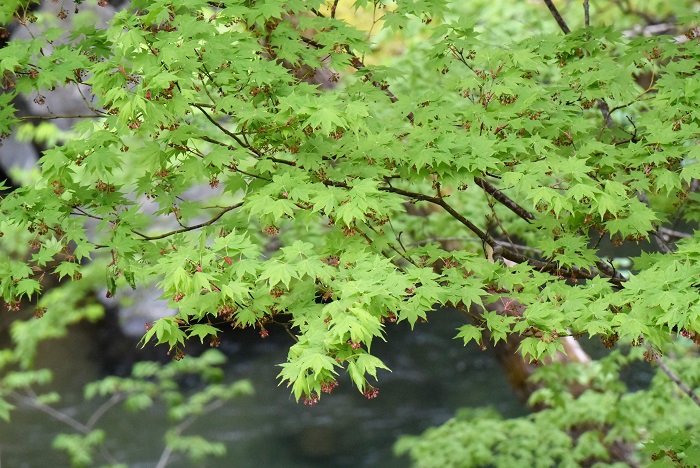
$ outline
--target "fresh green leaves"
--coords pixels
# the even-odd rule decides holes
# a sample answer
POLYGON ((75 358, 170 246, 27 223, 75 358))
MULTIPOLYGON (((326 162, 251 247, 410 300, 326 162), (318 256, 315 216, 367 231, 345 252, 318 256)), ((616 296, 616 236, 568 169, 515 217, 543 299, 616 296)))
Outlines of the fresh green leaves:
MULTIPOLYGON (((80 94, 88 118, 60 137, 66 140, 43 152, 40 174, 1 200, 3 244, 0 255, 0 294, 10 310, 39 297, 41 321, 14 325, 20 366, 30 366, 38 339, 66 329, 49 326, 59 312, 71 320, 99 317, 102 309, 92 301, 78 313, 66 310, 90 290, 104 289, 110 299, 122 288, 158 287, 176 314, 150 323, 142 343, 166 344, 179 359, 190 339, 215 345, 226 328, 255 328, 264 339, 279 324, 295 337, 279 375, 297 399, 314 404, 346 372, 359 391, 371 398, 385 365, 371 352, 374 339, 390 339, 393 322, 407 321, 414 328, 437 307, 449 307, 466 318, 456 337, 484 348, 512 340, 527 360, 546 360, 565 350, 561 340, 587 335, 661 351, 678 335, 696 339, 700 330, 697 223, 700 217, 697 189, 700 132, 697 30, 679 23, 673 36, 629 38, 639 17, 614 8, 615 24, 577 28, 563 38, 540 6, 518 5, 518 23, 506 22, 497 2, 452 3, 433 0, 394 4, 358 2, 353 6, 372 10, 376 23, 366 28, 335 12, 338 3, 266 0, 225 2, 137 0, 100 29, 82 13, 69 15, 76 29, 64 36, 61 27, 38 28, 14 1, 0 6, 0 23, 20 23, 33 32, 29 40, 14 38, 0 50, 0 74, 7 92, 0 96, 0 135, 19 128, 12 98, 32 99, 53 120, 44 95, 49 89, 80 94), (623 272, 616 268, 631 259, 630 249, 652 247, 623 272), (382 49, 400 40, 406 54, 388 57, 382 49), (51 277, 62 285, 49 291, 51 277)), ((560 453, 540 455, 553 463, 575 463, 600 454, 599 433, 571 440, 560 426, 548 434, 560 453)), ((534 418, 510 429, 533 431, 534 418)), ((506 446, 485 444, 480 450, 508 451, 506 446)), ((77 441, 64 439, 62 448, 72 451, 77 441)), ((135 408, 151 403, 144 398, 131 400, 135 408)), ((653 3, 671 19, 669 5, 653 3)), ((502 424, 483 415, 484 427, 502 424)))

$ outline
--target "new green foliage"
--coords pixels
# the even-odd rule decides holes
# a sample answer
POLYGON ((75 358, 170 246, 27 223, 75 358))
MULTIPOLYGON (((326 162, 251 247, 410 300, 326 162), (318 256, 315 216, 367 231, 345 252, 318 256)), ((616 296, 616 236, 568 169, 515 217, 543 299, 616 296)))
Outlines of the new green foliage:
MULTIPOLYGON (((632 26, 643 16, 630 2, 595 2, 592 27, 572 20, 572 34, 562 35, 546 9, 524 1, 510 18, 500 2, 346 2, 341 8, 372 11, 371 34, 348 15, 335 15, 338 2, 261 0, 191 1, 134 0, 101 28, 71 10, 72 32, 34 26, 35 16, 16 1, 0 5, 0 22, 23 24, 34 34, 27 40, 14 39, 0 50, 0 73, 5 91, 0 97, 0 133, 7 135, 21 122, 9 100, 26 95, 40 105, 47 89, 82 93, 89 116, 57 145, 43 152, 40 174, 0 200, 2 233, 22 241, 0 249, 0 294, 10 310, 38 297, 44 323, 65 306, 59 288, 47 292, 50 277, 83 291, 104 287, 111 298, 119 289, 158 286, 177 314, 151 323, 142 344, 165 344, 179 357, 189 340, 214 343, 227 327, 285 330, 295 338, 279 376, 297 398, 313 403, 334 387, 343 371, 365 396, 376 396, 375 384, 385 366, 371 351, 374 339, 391 339, 391 323, 404 320, 414 327, 440 305, 460 311, 477 322, 461 327, 457 337, 483 347, 522 335, 518 351, 527 359, 545 359, 564 349, 559 337, 600 336, 607 343, 644 344, 652 354, 663 353, 680 334, 698 343, 700 318, 698 287, 700 239, 693 231, 700 216, 697 190, 700 86, 698 32, 693 2, 654 2, 656 15, 675 33, 637 37, 632 26), (628 271, 618 271, 610 258, 630 256, 618 247, 654 241, 660 253, 642 253, 628 271), (406 52, 393 57, 384 50, 398 40, 406 52)), ((575 442, 564 424, 526 447, 544 463, 570 464, 601 456, 600 434, 588 432, 575 442), (557 451, 540 454, 547 443, 557 451)), ((508 463, 520 455, 496 441, 477 450, 471 463, 508 463), (491 450, 507 458, 488 458, 491 450)), ((507 426, 513 433, 538 432, 549 412, 507 426)), ((52 333, 39 322, 14 326, 15 337, 52 333)), ((480 430, 509 424, 482 413, 480 430)), ((69 438, 58 444, 78 458, 69 438)), ((570 18, 582 18, 572 7, 563 11, 570 18)), ((214 445, 193 457, 220 451, 214 445)), ((37 26, 50 21, 39 14, 37 26)))

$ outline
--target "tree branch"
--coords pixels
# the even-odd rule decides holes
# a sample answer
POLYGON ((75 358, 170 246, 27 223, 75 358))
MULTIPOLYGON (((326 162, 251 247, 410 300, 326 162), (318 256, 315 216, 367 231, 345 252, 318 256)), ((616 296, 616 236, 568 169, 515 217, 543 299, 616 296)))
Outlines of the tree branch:
POLYGON ((58 115, 53 114, 49 115, 43 116, 40 115, 22 116, 17 119, 23 121, 47 120, 62 119, 79 119, 98 118, 102 118, 106 115, 94 114, 87 114, 65 115, 58 115))
POLYGON ((474 179, 476 184, 498 201, 517 215, 528 222, 535 219, 535 216, 522 207, 484 179, 476 177, 474 179))
POLYGON ((544 0, 545 3, 559 26, 564 33, 565 34, 569 34, 570 30, 568 26, 560 14, 558 10, 551 0, 544 0))
POLYGON ((540 261, 506 248, 503 242, 497 241, 487 233, 483 231, 465 217, 459 213, 442 198, 430 196, 417 192, 413 192, 389 186, 380 188, 380 190, 402 195, 415 200, 426 201, 441 207, 462 224, 475 234, 484 243, 492 247, 494 256, 498 256, 518 264, 525 263, 541 272, 545 272, 565 278, 578 279, 592 279, 599 276, 607 278, 618 287, 626 280, 615 272, 604 269, 599 265, 599 269, 592 267, 588 268, 572 267, 564 268, 555 263, 540 261))
POLYGON ((246 148, 251 151, 258 156, 261 156, 260 152, 248 145, 235 134, 224 127, 206 112, 201 104, 195 103, 191 103, 192 106, 200 110, 205 116, 208 120, 224 133, 235 140, 240 146, 246 148))
POLYGON ((330 14, 331 18, 335 18, 336 14, 337 7, 339 2, 339 0, 333 0, 333 3, 330 10, 330 14))
POLYGON ((243 203, 241 202, 225 208, 212 218, 205 222, 196 225, 184 227, 180 229, 175 230, 158 235, 154 236, 149 236, 145 234, 141 233, 137 231, 131 231, 135 234, 139 236, 144 240, 157 240, 165 238, 176 234, 190 231, 202 228, 210 225, 214 223, 226 213, 235 209, 243 205, 243 203))
MULTIPOLYGON (((197 420, 203 416, 223 406, 226 401, 224 400, 215 400, 204 407, 200 413, 195 415, 194 414, 189 416, 174 428, 173 431, 176 436, 180 436, 183 432, 197 420)), ((170 459, 175 449, 170 445, 166 443, 166 446, 161 455, 156 465, 156 468, 165 468, 168 464, 170 459)))
POLYGON ((77 431, 85 434, 89 432, 90 428, 62 412, 48 405, 44 404, 37 400, 36 395, 32 393, 28 397, 17 392, 12 392, 11 394, 15 399, 36 409, 39 410, 57 420, 62 422, 77 431))
POLYGON ((112 397, 103 403, 91 416, 85 425, 88 429, 92 429, 103 415, 108 411, 114 406, 126 398, 126 395, 118 393, 111 396, 112 397))
POLYGON ((421 193, 408 191, 390 186, 388 187, 381 187, 380 190, 398 194, 417 200, 426 201, 442 207, 444 209, 452 216, 474 233, 484 242, 494 248, 498 243, 488 234, 484 232, 473 223, 455 210, 442 198, 425 195, 421 193))
POLYGON ((654 356, 654 360, 661 369, 669 378, 672 381, 700 408, 700 397, 667 366, 660 356, 655 354, 654 356))

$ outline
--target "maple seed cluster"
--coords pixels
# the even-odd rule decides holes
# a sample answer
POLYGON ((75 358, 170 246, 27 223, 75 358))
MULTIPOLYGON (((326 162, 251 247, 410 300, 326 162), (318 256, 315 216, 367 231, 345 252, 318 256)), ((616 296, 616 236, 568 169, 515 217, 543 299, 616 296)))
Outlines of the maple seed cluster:
POLYGON ((321 385, 321 391, 325 393, 330 394, 333 390, 339 386, 339 384, 336 380, 332 380, 321 385))
POLYGON ((311 396, 304 399, 303 403, 307 406, 312 406, 316 405, 319 401, 319 399, 318 395, 314 394, 311 395, 311 396))
POLYGON ((106 183, 99 179, 96 182, 95 187, 98 191, 112 193, 115 191, 115 187, 113 185, 106 183))
POLYGON ((357 349, 361 348, 361 343, 356 341, 349 340, 348 339, 347 344, 350 344, 352 349, 357 349))
POLYGON ((263 230, 264 233, 268 235, 274 236, 278 234, 280 230, 277 226, 271 225, 267 225, 263 230))
MULTIPOLYGON (((174 361, 179 361, 181 360, 186 356, 186 352, 181 348, 177 347, 173 356, 174 361)), ((172 350, 166 354, 170 355, 172 350)))

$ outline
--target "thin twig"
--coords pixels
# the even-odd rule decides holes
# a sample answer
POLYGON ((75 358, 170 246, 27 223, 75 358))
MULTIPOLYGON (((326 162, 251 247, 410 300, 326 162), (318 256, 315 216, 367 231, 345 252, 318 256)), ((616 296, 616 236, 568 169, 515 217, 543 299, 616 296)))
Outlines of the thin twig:
POLYGON ((176 234, 190 231, 194 230, 211 225, 224 215, 226 213, 242 206, 243 202, 238 203, 225 208, 212 218, 205 222, 196 225, 184 227, 180 229, 175 230, 158 235, 154 236, 149 236, 145 234, 141 233, 137 231, 131 231, 135 234, 139 236, 144 240, 157 240, 165 238, 176 234))
POLYGON ((252 147, 248 145, 242 140, 234 133, 224 127, 206 112, 203 107, 197 103, 192 103, 193 106, 201 111, 209 121, 227 135, 235 140, 240 146, 248 149, 254 153, 258 156, 262 156, 259 152, 252 147))
POLYGON ((589 3, 589 0, 583 0, 584 15, 585 21, 585 27, 588 28, 590 27, 589 3))
POLYGON ((93 215, 85 211, 78 206, 73 206, 73 209, 78 211, 78 213, 70 213, 75 216, 76 216, 80 215, 97 220, 103 221, 104 219, 105 218, 99 216, 93 215))
MULTIPOLYGON (((92 415, 86 424, 81 423, 67 414, 40 402, 37 395, 31 388, 26 389, 27 396, 14 392, 11 393, 12 396, 22 402, 31 406, 36 409, 69 426, 80 433, 87 434, 93 430, 94 426, 103 415, 116 404, 124 399, 126 395, 115 394, 98 408, 92 415)), ((116 465, 117 461, 112 455, 104 446, 100 446, 99 449, 101 454, 108 463, 116 465)))
POLYGON ((398 194, 417 200, 430 202, 441 207, 480 238, 483 243, 489 245, 493 250, 495 256, 520 264, 527 264, 541 272, 546 272, 563 278, 582 279, 592 279, 598 276, 606 277, 611 282, 619 287, 626 280, 618 274, 605 274, 600 270, 593 267, 582 268, 573 266, 569 267, 561 267, 556 263, 540 261, 506 248, 503 242, 497 240, 479 228, 465 217, 459 213, 442 198, 430 196, 417 192, 413 192, 389 186, 380 188, 380 190, 398 194))
MULTIPOLYGON (((215 400, 204 408, 201 413, 195 415, 191 415, 175 427, 174 431, 177 436, 181 435, 182 433, 198 419, 207 414, 223 406, 226 401, 224 400, 215 400)), ((173 448, 167 444, 157 463, 156 468, 164 468, 166 467, 173 452, 173 448)))
POLYGON ((467 219, 453 208, 442 198, 430 196, 415 192, 408 191, 389 186, 390 187, 381 187, 380 190, 403 195, 415 199, 429 202, 442 207, 446 211, 475 234, 486 243, 493 247, 497 245, 496 241, 488 234, 484 232, 472 222, 467 219))
MULTIPOLYGON (((414 260, 407 255, 402 252, 392 243, 388 243, 389 247, 394 251, 401 257, 408 262, 416 266, 417 266, 414 260)), ((364 224, 373 232, 378 236, 382 235, 378 230, 367 222, 364 224)), ((400 239, 397 236, 397 240, 399 244, 405 252, 405 249, 401 243, 400 239)), ((389 254, 383 253, 385 257, 390 258, 389 254)), ((364 232, 362 233, 365 237, 369 239, 364 232)))
MULTIPOLYGON (((440 244, 451 242, 477 242, 481 244, 482 240, 476 237, 445 237, 432 238, 414 242, 411 243, 410 246, 423 246, 433 242, 442 243, 440 244)), ((505 247, 510 247, 516 250, 526 252, 530 252, 537 255, 541 255, 542 251, 539 249, 519 244, 498 240, 496 240, 497 245, 505 247)))
POLYGON ((513 248, 516 248, 510 236, 505 228, 502 223, 498 215, 495 210, 495 203, 494 199, 487 197, 487 202, 489 206, 491 213, 491 219, 495 220, 496 223, 501 231, 502 235, 507 239, 509 245, 513 248))
POLYGON ((700 407, 700 397, 684 382, 667 366, 660 356, 655 354, 654 356, 654 360, 661 369, 682 391, 691 398, 691 399, 696 405, 700 407))
POLYGON ((94 427, 101 417, 114 406, 125 399, 127 395, 118 393, 111 396, 112 397, 101 405, 91 416, 85 425, 90 430, 94 427))
POLYGON ((41 116, 34 116, 36 115, 28 116, 22 116, 18 118, 21 121, 47 120, 64 119, 80 119, 97 118, 101 118, 105 115, 95 114, 87 114, 65 115, 59 115, 51 114, 53 115, 41 116))
POLYGON ((545 3, 559 26, 564 33, 565 34, 569 34, 570 30, 568 26, 560 14, 558 10, 551 0, 544 0, 545 3))
POLYGON ((85 425, 64 413, 56 409, 37 400, 36 395, 28 390, 29 395, 27 396, 21 394, 17 392, 12 392, 11 394, 15 399, 36 409, 69 426, 79 432, 84 433, 88 433, 90 429, 85 425))

